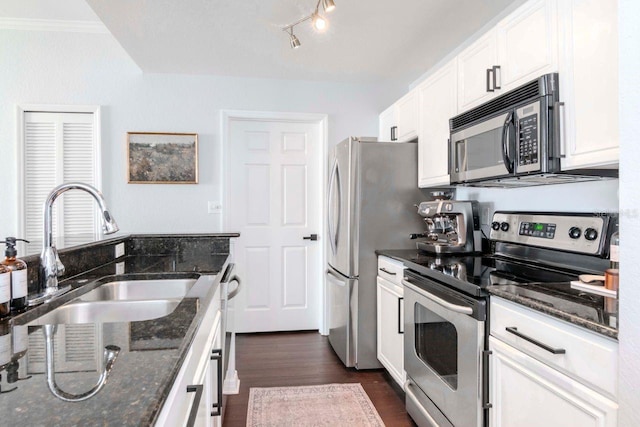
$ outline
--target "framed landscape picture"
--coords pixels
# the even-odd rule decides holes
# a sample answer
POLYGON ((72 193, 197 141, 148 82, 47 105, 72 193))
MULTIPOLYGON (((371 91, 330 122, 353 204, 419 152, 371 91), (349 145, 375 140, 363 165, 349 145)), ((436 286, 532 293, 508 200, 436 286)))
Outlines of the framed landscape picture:
POLYGON ((128 152, 128 182, 135 184, 163 183, 170 184, 198 184, 198 134, 178 133, 127 132, 128 152))

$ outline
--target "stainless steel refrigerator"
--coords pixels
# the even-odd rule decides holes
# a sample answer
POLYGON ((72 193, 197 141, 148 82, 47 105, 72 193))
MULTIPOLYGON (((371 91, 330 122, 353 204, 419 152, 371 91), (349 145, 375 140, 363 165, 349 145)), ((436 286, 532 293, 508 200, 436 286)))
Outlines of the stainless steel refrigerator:
POLYGON ((328 197, 328 228, 329 252, 326 279, 329 310, 329 340, 336 353, 347 367, 369 369, 381 367, 376 354, 376 288, 377 262, 376 249, 392 249, 415 248, 415 241, 409 240, 409 234, 424 231, 424 225, 414 206, 426 198, 417 186, 417 143, 377 142, 373 139, 357 138, 352 137, 339 143, 332 152, 328 197))

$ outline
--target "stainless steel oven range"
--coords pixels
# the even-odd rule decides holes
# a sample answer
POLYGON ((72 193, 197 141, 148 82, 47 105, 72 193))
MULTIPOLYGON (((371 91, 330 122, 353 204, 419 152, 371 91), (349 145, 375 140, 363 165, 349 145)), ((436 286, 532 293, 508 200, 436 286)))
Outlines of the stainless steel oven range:
POLYGON ((390 255, 402 259, 406 268, 404 280, 404 360, 407 379, 405 386, 407 410, 419 426, 475 427, 486 426, 490 409, 488 375, 488 287, 505 285, 535 293, 537 298, 551 305, 560 299, 565 306, 581 299, 577 305, 586 309, 580 315, 586 317, 603 317, 603 297, 583 294, 570 288, 569 282, 577 280, 579 273, 601 274, 608 265, 608 239, 615 226, 614 216, 598 214, 535 213, 495 212, 490 233, 491 252, 478 255, 470 254, 454 256, 417 251, 396 251, 390 255))

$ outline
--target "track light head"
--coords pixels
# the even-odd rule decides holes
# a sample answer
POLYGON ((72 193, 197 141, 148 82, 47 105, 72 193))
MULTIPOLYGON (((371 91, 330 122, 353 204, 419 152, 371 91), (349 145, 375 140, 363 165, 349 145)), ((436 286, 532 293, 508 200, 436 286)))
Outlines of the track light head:
POLYGON ((296 49, 300 47, 301 44, 298 38, 291 31, 290 36, 290 45, 292 49, 296 49))
POLYGON ((327 25, 327 21, 320 15, 317 12, 313 14, 312 19, 312 23, 315 29, 319 31, 323 31, 326 29, 327 25))
POLYGON ((326 12, 330 12, 334 10, 336 6, 333 0, 322 0, 323 8, 325 11, 326 12))

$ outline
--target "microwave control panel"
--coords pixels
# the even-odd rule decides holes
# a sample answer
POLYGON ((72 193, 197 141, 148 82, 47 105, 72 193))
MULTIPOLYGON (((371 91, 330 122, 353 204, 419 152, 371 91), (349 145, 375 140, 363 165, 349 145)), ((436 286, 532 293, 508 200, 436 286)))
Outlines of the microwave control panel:
POLYGON ((518 164, 521 166, 539 163, 539 158, 538 122, 538 114, 534 114, 519 119, 519 147, 518 164))
POLYGON ((543 139, 541 135, 541 103, 539 100, 521 107, 515 110, 517 128, 516 140, 517 144, 516 149, 516 169, 518 173, 535 173, 541 170, 543 161, 541 157, 545 154, 541 148, 541 143, 543 139))

